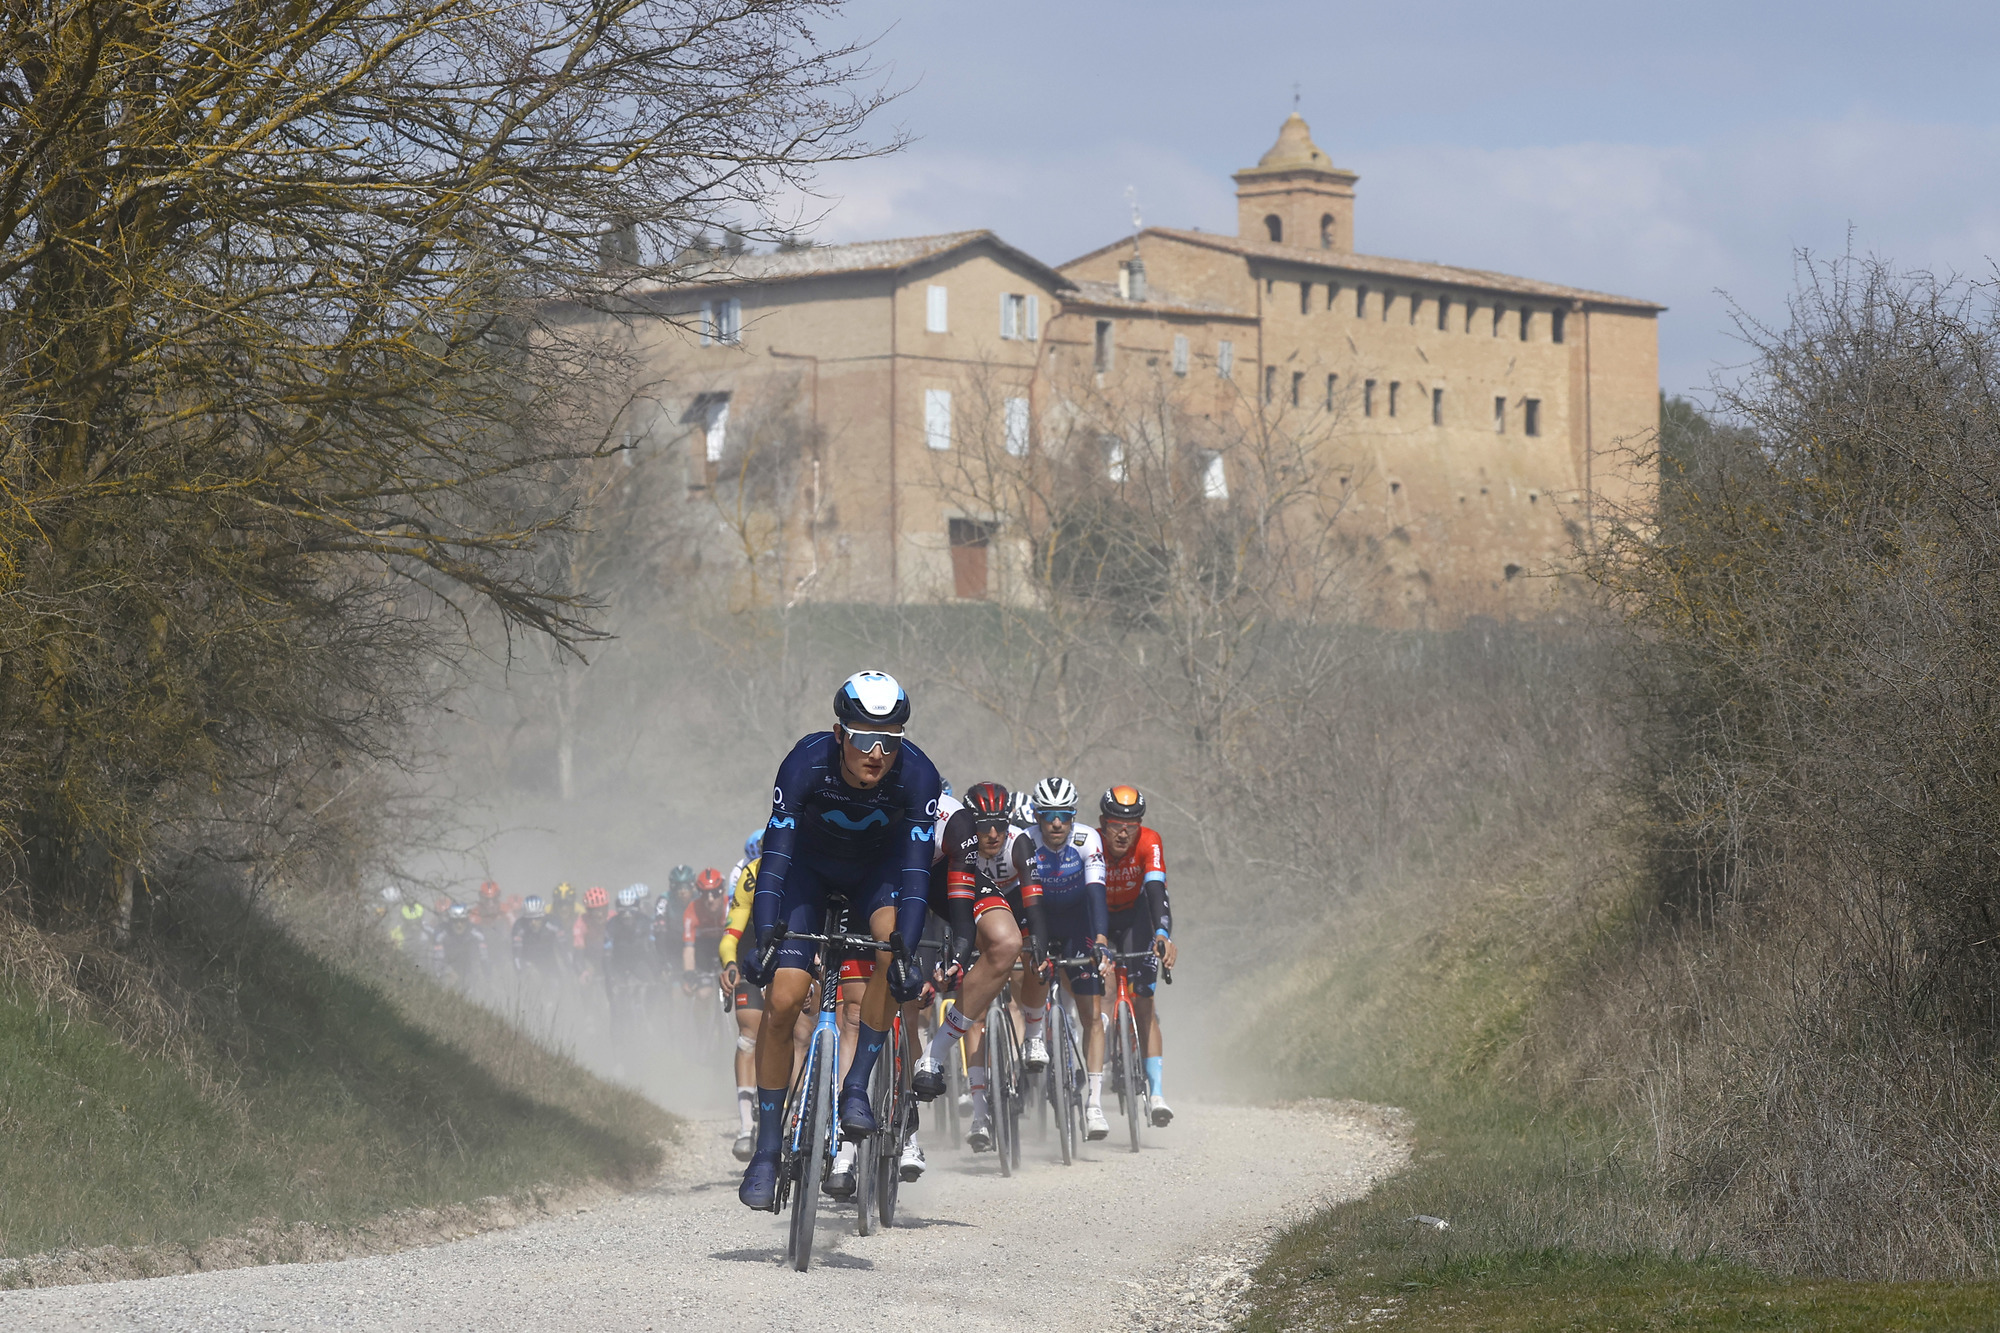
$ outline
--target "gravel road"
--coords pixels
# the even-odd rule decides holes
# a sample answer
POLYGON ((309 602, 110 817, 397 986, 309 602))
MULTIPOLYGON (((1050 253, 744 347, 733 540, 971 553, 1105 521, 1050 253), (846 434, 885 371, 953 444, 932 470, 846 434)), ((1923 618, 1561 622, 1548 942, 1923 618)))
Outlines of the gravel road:
POLYGON ((851 1207, 823 1207, 813 1270, 804 1276, 783 1268, 784 1222, 737 1205, 728 1125, 704 1121, 690 1134, 669 1177, 645 1190, 578 1213, 435 1247, 338 1262, 260 1267, 147 1280, 0 1293, 0 1327, 9 1330, 383 1330, 588 1330, 712 1330, 739 1325, 760 1330, 822 1330, 828 1327, 1015 1329, 1030 1308, 1038 1328, 1184 1330, 1223 1327, 1270 1230, 1316 1204, 1356 1196, 1403 1161, 1405 1146, 1381 1119, 1348 1104, 1306 1103, 1275 1109, 1189 1103, 1171 1128, 1152 1132, 1141 1154, 1089 1144, 1080 1163, 1064 1169, 1029 1132, 1020 1174, 1001 1180, 991 1157, 931 1148, 931 1172, 902 1191, 900 1224, 890 1233, 857 1237, 851 1207))

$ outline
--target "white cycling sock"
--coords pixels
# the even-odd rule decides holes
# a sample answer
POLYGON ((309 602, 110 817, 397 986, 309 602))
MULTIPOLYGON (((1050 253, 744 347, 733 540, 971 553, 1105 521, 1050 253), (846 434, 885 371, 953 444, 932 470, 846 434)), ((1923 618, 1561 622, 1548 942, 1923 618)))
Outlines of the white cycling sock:
POLYGON ((756 1092, 755 1087, 738 1087, 736 1093, 741 1132, 745 1134, 753 1133, 754 1128, 756 1092))
POLYGON ((1021 1011, 1024 1020, 1023 1033, 1023 1041, 1044 1037, 1046 1024, 1047 1006, 1031 1007, 1023 1005, 1021 1011))
POLYGON ((985 1120, 988 1116, 988 1068, 983 1065, 968 1067, 968 1083, 972 1104, 972 1120, 985 1120))
POLYGON ((851 1173, 858 1146, 854 1141, 844 1140, 837 1152, 833 1168, 834 1173, 847 1172, 851 1173))
POLYGON ((1104 1075, 1100 1072, 1088 1074, 1087 1105, 1091 1107, 1101 1107, 1102 1084, 1104 1075))
POLYGON ((970 1031, 974 1021, 966 1016, 957 1004, 953 1003, 947 1009, 929 1044, 929 1057, 942 1063, 948 1052, 970 1031))

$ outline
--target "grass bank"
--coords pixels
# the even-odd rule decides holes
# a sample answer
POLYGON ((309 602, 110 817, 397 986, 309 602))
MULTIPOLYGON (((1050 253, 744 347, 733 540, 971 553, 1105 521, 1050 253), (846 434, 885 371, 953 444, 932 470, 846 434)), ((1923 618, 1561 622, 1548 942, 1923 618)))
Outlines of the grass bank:
POLYGON ((354 1225, 393 1210, 454 1204, 542 1185, 635 1180, 654 1170, 676 1123, 664 1111, 520 1037, 496 1016, 414 974, 307 944, 263 915, 224 898, 199 911, 149 920, 146 947, 120 955, 88 943, 36 937, 15 925, 0 993, 0 1251, 5 1258, 86 1246, 193 1245, 258 1224, 354 1225))
POLYGON ((1716 1258, 1724 1250, 1681 1202, 1665 1208, 1628 1090, 1596 1087, 1561 1055, 1580 1043, 1572 1025, 1587 1008, 1571 998, 1632 945, 1643 887, 1643 857, 1613 834, 1620 812, 1598 805, 1524 831, 1472 830, 1460 852, 1349 903, 1292 977, 1260 1006, 1258 1052, 1283 1052, 1262 1066, 1280 1095, 1350 1098, 1404 1107, 1415 1124, 1412 1164, 1365 1199, 1326 1210, 1283 1234, 1261 1270, 1245 1328, 1256 1333, 1365 1325, 1385 1329, 2000 1329, 2000 1284, 1840 1282, 1780 1277, 1716 1258))

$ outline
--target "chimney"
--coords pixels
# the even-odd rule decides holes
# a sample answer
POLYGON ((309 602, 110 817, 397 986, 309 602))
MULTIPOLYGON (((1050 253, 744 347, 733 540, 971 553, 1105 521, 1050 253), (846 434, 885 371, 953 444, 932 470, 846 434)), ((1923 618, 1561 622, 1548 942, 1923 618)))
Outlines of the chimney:
POLYGON ((1146 274, 1143 258, 1135 253, 1124 267, 1126 278, 1126 294, 1131 301, 1142 302, 1148 300, 1146 274))

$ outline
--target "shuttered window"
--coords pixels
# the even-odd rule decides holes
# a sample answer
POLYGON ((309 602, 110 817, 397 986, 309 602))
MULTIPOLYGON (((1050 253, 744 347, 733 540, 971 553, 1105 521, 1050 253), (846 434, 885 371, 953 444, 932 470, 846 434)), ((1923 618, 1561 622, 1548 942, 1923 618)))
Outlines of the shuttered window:
POLYGON ((1172 353, 1172 369, 1174 374, 1184 376, 1188 373, 1190 355, 1189 338, 1185 335, 1176 335, 1173 342, 1172 353))
POLYGON ((948 295, 946 286, 933 284, 927 287, 927 301, 926 328, 928 332, 943 333, 948 331, 948 295))
POLYGON ((924 407, 925 438, 927 446, 933 450, 943 451, 951 448, 952 428, 952 400, 950 391, 943 389, 926 389, 924 407))
POLYGON ((1030 439, 1030 401, 1024 397, 1011 397, 1004 400, 1003 414, 1005 447, 1008 453, 1015 457, 1024 457, 1029 453, 1030 439))

